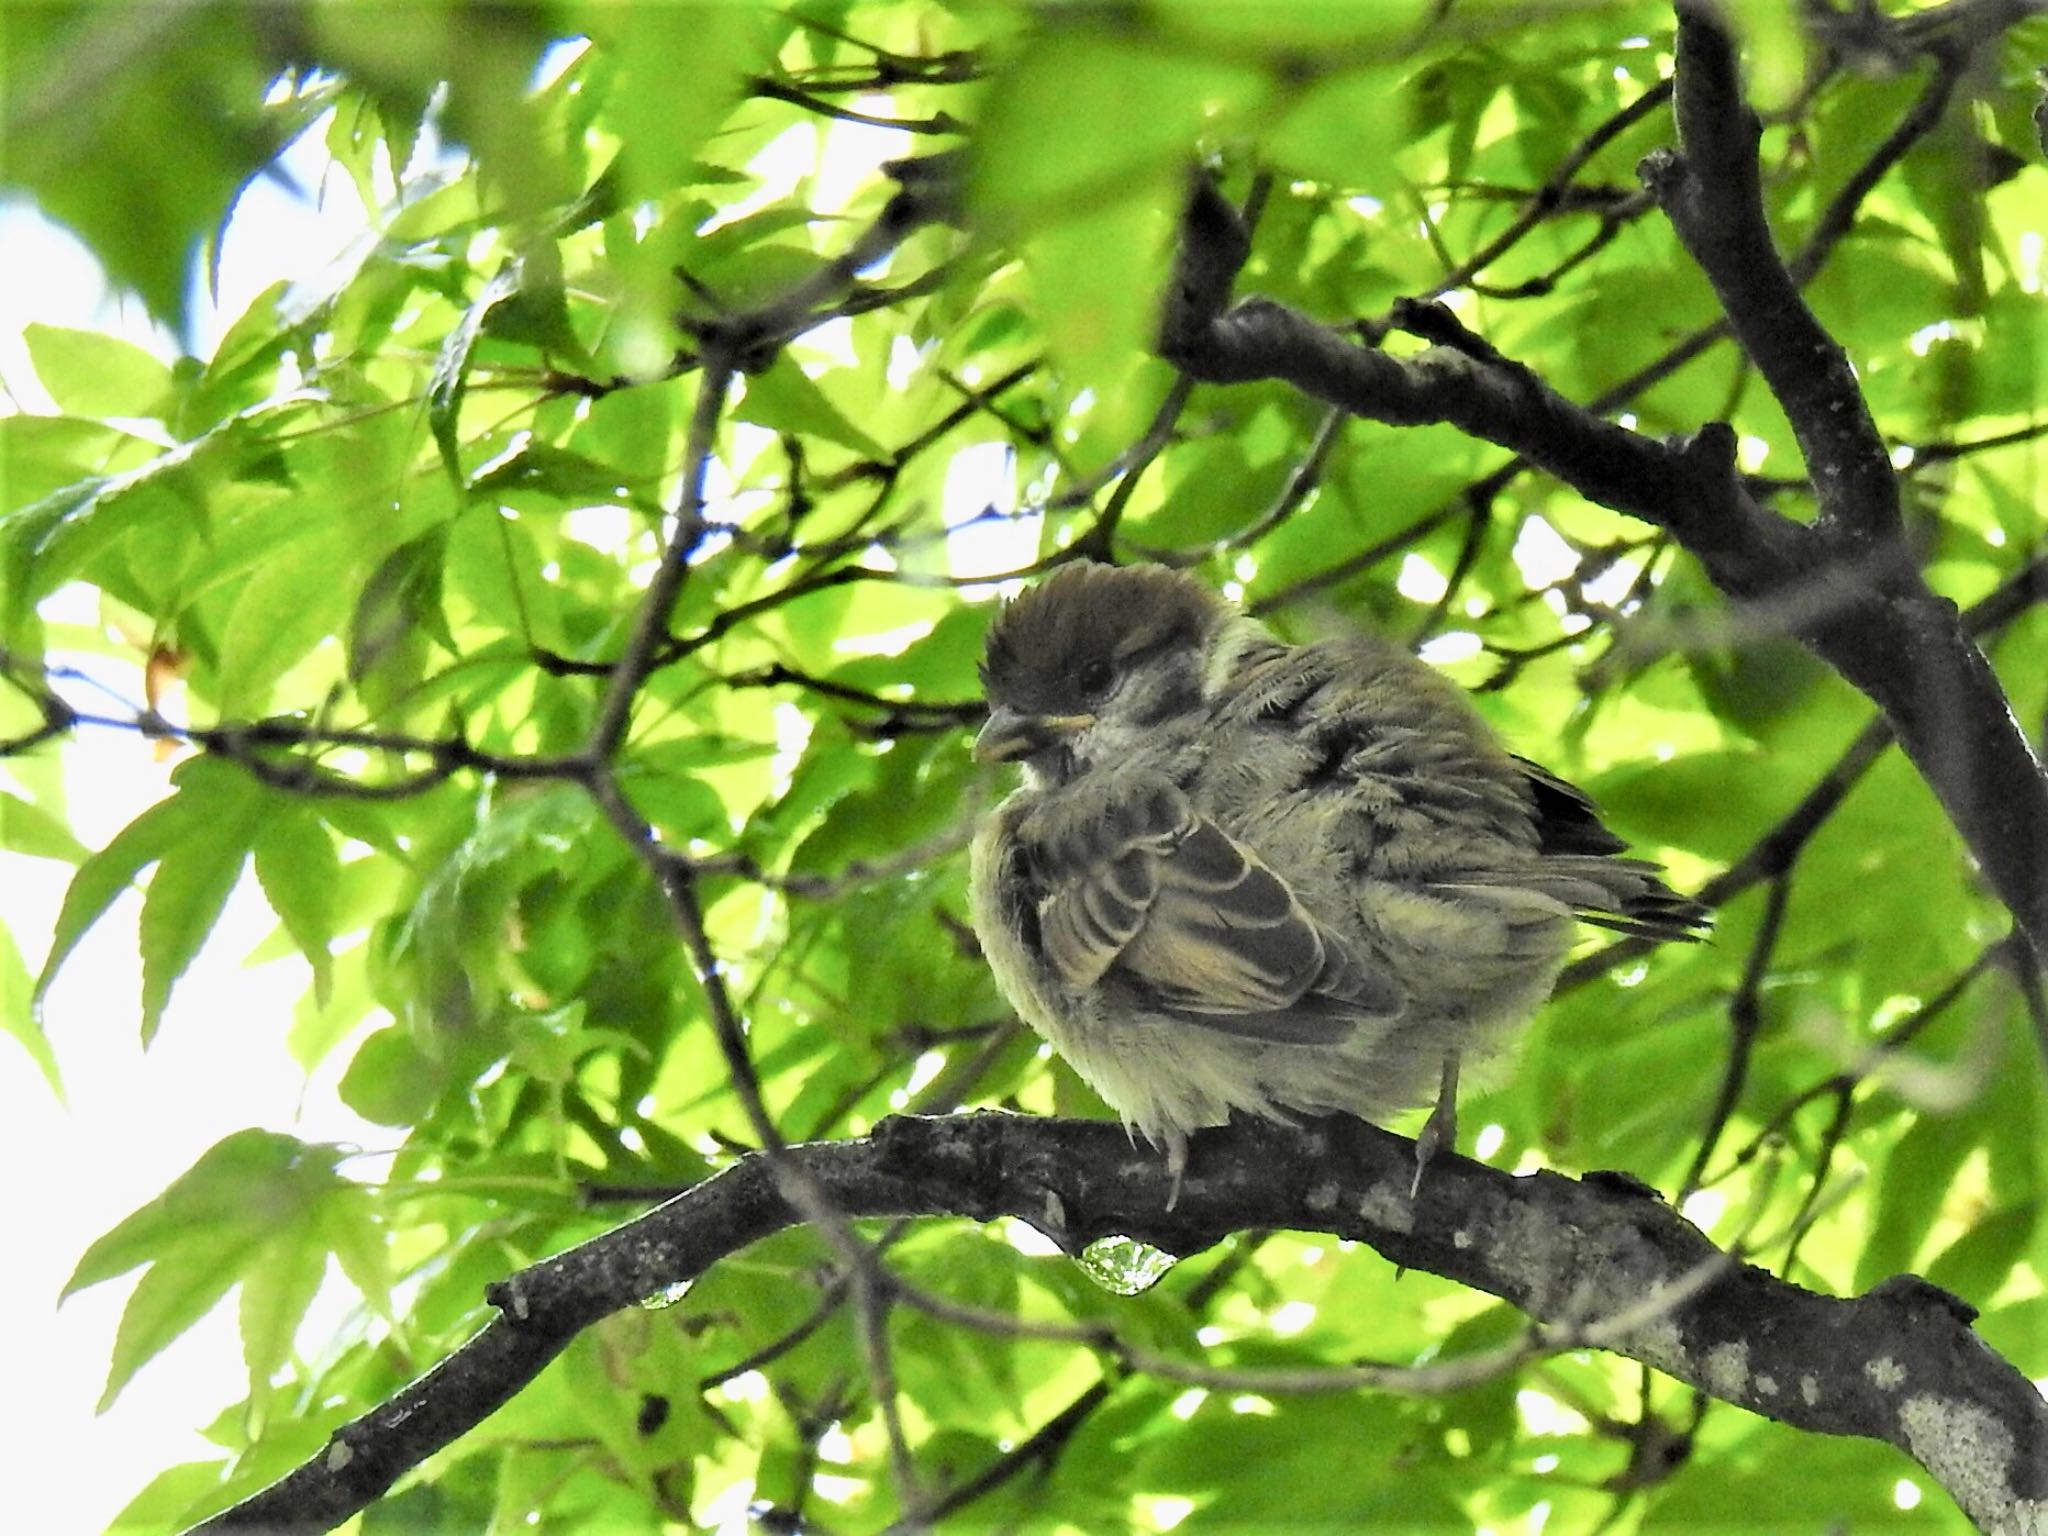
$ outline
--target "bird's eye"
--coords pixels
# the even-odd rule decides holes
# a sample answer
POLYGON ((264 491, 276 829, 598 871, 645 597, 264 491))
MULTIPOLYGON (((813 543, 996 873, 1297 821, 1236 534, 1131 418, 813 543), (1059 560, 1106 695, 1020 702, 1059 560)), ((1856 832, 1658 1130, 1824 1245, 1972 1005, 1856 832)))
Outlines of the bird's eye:
POLYGON ((1084 693, 1091 696, 1099 696, 1107 691, 1114 678, 1114 670, 1108 661, 1098 659, 1086 663, 1078 670, 1077 681, 1084 693))

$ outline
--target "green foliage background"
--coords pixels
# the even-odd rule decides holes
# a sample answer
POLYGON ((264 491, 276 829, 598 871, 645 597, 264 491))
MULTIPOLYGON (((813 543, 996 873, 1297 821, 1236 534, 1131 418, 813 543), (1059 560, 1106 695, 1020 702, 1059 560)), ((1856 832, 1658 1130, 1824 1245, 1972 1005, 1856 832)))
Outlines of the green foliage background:
MULTIPOLYGON (((1873 710, 1757 615, 1737 615, 1661 537, 1453 430, 1343 422, 1279 384, 1176 391, 1149 345, 1190 160, 1205 155, 1239 202, 1267 175, 1245 287, 1341 324, 1450 287, 1464 321, 1563 393, 1655 435, 1726 418, 1783 509, 1807 504, 1788 424, 1730 342, 1641 378, 1720 312, 1632 169, 1672 128, 1656 107, 1595 148, 1548 204, 1531 201, 1596 129, 1671 73, 1665 7, 1157 2, 1113 9, 807 0, 750 5, 32 7, 9 15, 6 172, 175 329, 238 192, 301 132, 333 156, 325 196, 363 196, 375 234, 328 283, 273 286, 208 355, 165 364, 112 336, 37 325, 25 340, 59 414, 0 418, 0 741, 4 848, 78 866, 47 958, 0 938, 0 1026, 55 1074, 34 1002, 81 932, 140 882, 145 1037, 239 881, 252 872, 311 979, 286 1032, 307 1068, 345 1052, 344 1100, 403 1144, 387 1168, 264 1131, 230 1137, 81 1259, 74 1287, 140 1270, 107 1392, 235 1291, 250 1395, 212 1420, 219 1462, 168 1470, 130 1510, 139 1528, 177 1526, 261 1487, 477 1328, 486 1284, 614 1224, 589 1190, 690 1185, 750 1142, 692 970, 649 870, 561 765, 582 751, 680 491, 702 320, 775 299, 852 245, 896 191, 883 158, 974 146, 959 222, 923 226, 745 375, 717 433, 704 539, 616 760, 621 786, 666 844, 704 861, 708 922, 777 1123, 790 1139, 855 1136, 903 1106, 1103 1112, 1006 1014, 963 932, 961 835, 991 790, 966 752, 991 577, 1068 547, 1192 562, 1294 638, 1364 622, 1412 639, 1470 686, 1509 742, 1579 782, 1686 890, 1725 877, 1714 942, 1586 970, 1464 1117, 1502 1167, 1622 1168, 1693 1205, 1714 1236, 1812 1288, 1848 1293, 1912 1268, 1984 1309, 1980 1333, 2031 1376, 2048 1375, 2042 1059, 2018 991, 1991 960, 2006 927, 1926 788, 1895 751, 1840 769, 1873 710), (48 651, 118 658, 181 676, 194 740, 157 806, 88 856, 38 760, 48 651), (1833 781, 1842 801, 1777 865, 1754 850, 1812 789, 1833 781), (362 1304, 338 1338, 298 1327, 332 1261, 362 1304), (100 623, 49 622, 44 600, 75 582, 99 593, 100 623), (1476 273, 1463 266, 1532 206, 1541 216, 1476 273), (1734 1111, 1710 1150, 1703 1141, 1725 1082, 1734 1111)), ((950 1516, 960 1529, 1462 1527, 1638 1530, 1955 1528, 1940 1490, 1901 1511, 1890 1448, 1797 1435, 1600 1355, 1569 1355, 1451 1398, 1231 1396, 1131 1376, 1078 1346, 971 1332, 901 1309, 890 1320, 904 1425, 930 1484, 959 1488, 1051 1423, 1047 1451, 950 1516)), ((678 1529, 744 1508, 864 1532, 898 1516, 879 1412, 845 1306, 757 1371, 730 1376, 838 1295, 829 1248, 793 1233, 718 1268, 669 1305, 610 1318, 511 1404, 363 1518, 360 1529, 678 1529)), ((1913 533, 1933 586, 1968 606, 2036 559, 2044 171, 2030 111, 2048 24, 2030 21, 1984 48, 1943 122, 1870 192, 1809 288, 1906 466, 1913 533)), ((1010 1229, 921 1224, 887 1258, 930 1289, 1022 1317, 1092 1320, 1222 1366, 1420 1360, 1496 1347, 1517 1331, 1505 1305, 1325 1240, 1248 1235, 1127 1299, 1010 1229)), ((1791 253, 1927 85, 1920 54, 1811 45, 1782 8, 1743 4, 1775 232, 1791 253)), ((2048 619, 2023 603, 1987 643, 2024 722, 2048 706, 2048 619)))

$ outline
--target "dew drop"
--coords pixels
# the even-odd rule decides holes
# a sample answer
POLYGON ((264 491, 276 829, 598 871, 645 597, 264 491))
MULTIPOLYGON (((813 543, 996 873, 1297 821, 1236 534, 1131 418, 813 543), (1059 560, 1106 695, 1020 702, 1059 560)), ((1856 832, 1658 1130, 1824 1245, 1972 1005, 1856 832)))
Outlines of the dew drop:
POLYGON ((1120 1296, 1135 1296, 1149 1290, 1173 1268, 1178 1261, 1172 1254, 1126 1236, 1114 1235, 1098 1239, 1081 1251, 1076 1261, 1086 1275, 1105 1290, 1120 1296))

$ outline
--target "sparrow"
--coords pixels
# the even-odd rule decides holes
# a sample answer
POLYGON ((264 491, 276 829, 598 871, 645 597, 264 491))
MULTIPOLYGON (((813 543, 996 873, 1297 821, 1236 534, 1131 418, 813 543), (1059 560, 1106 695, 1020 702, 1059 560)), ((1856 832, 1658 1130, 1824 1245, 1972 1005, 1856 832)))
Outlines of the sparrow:
POLYGON ((1023 785, 986 816, 970 847, 971 922, 1003 995, 1135 1131, 1166 1152, 1174 1202, 1186 1171, 1189 1134, 1241 1112, 1283 1122, 1340 1111, 1378 1122, 1437 1097, 1417 1147, 1416 1186, 1435 1151, 1454 1144, 1459 1064, 1491 1053, 1545 1001, 1583 921, 1656 940, 1697 938, 1705 911, 1665 885, 1658 865, 1626 856, 1584 792, 1502 746, 1460 688, 1395 643, 1371 633, 1290 646, 1188 573, 1153 565, 1115 567, 1076 560, 1004 605, 989 627, 981 676, 990 713, 973 749, 982 762, 1022 764, 1023 785))

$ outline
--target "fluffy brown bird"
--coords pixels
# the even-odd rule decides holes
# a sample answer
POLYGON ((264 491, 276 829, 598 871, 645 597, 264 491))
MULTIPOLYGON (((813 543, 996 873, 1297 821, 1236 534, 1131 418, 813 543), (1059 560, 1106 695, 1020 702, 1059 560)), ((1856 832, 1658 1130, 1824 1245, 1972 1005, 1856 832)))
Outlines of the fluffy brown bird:
POLYGON ((972 847, 972 921, 1004 995, 1134 1129, 1166 1149, 1177 1196, 1192 1130, 1224 1123, 1235 1109, 1278 1120, 1342 1110, 1375 1121, 1427 1101, 1432 1082, 1442 1086, 1418 1147, 1418 1171, 1454 1134, 1458 1063, 1491 1050, 1545 1000, 1582 920, 1659 940, 1694 937, 1704 912, 1665 886, 1656 865, 1627 857, 1580 790, 1501 747, 1461 690, 1404 650, 1373 634, 1290 647, 1187 574, 1155 566, 1120 568, 1074 562, 1006 605, 989 629, 983 679, 991 715, 974 748, 983 761, 1020 761, 1026 784, 988 816, 972 847))

